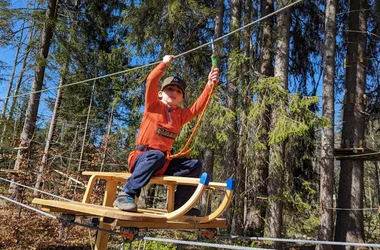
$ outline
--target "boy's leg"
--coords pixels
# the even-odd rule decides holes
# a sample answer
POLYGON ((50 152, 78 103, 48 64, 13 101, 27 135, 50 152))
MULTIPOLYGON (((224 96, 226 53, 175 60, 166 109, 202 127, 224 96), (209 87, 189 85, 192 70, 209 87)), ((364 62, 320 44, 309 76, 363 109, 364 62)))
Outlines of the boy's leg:
POLYGON ((130 195, 139 197, 142 187, 146 186, 149 182, 152 177, 155 173, 157 171, 163 167, 165 162, 165 155, 163 152, 156 150, 151 150, 141 153, 136 159, 132 171, 133 171, 131 177, 127 181, 123 189, 124 192, 130 195))
POLYGON ((123 210, 133 212, 137 211, 137 206, 134 202, 135 196, 140 197, 141 189, 148 184, 154 173, 163 167, 165 162, 165 156, 163 152, 156 150, 151 150, 141 153, 136 159, 134 165, 132 169, 133 171, 131 176, 126 182, 123 188, 123 192, 119 193, 117 198, 114 203, 114 205, 123 210))
MULTIPOLYGON (((166 171, 165 171, 164 175, 176 176, 189 177, 193 177, 197 178, 200 176, 202 168, 202 164, 199 160, 195 159, 174 158, 171 161, 166 171)), ((175 207, 179 207, 186 203, 195 191, 196 187, 183 185, 178 185, 175 194, 175 207)))

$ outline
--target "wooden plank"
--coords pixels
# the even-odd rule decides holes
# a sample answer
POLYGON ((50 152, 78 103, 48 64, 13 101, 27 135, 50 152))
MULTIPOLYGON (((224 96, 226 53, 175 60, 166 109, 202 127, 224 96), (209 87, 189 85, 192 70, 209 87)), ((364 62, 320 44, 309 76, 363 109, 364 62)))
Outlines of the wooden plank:
POLYGON ((142 229, 197 229, 220 228, 227 228, 227 226, 226 219, 222 218, 218 218, 211 222, 207 223, 201 223, 181 221, 168 221, 164 223, 158 222, 140 222, 122 221, 118 220, 113 223, 113 225, 117 226, 134 227, 142 229))
POLYGON ((380 152, 367 148, 335 148, 334 151, 334 156, 335 156, 337 160, 342 160, 346 159, 350 160, 371 161, 379 161, 380 159, 380 152))
POLYGON ((107 217, 121 220, 132 221, 153 221, 163 222, 167 220, 164 215, 155 214, 138 212, 134 213, 130 212, 124 212, 117 208, 101 206, 100 205, 86 204, 79 202, 68 202, 62 201, 48 200, 38 199, 36 198, 31 202, 35 204, 40 204, 45 209, 49 209, 52 211, 69 213, 76 214, 83 214, 96 216, 101 217, 107 217))
MULTIPOLYGON (((197 186, 199 183, 199 178, 184 177, 172 176, 161 176, 157 177, 152 177, 151 181, 149 182, 156 184, 164 184, 187 185, 197 186)), ((95 176, 100 179, 104 179, 106 180, 114 178, 118 178, 121 180, 119 181, 128 179, 131 175, 131 173, 109 172, 99 172, 85 171, 81 173, 83 174, 81 175, 88 175, 95 176)), ((208 186, 214 188, 226 188, 226 183, 213 182, 209 182, 208 186)))

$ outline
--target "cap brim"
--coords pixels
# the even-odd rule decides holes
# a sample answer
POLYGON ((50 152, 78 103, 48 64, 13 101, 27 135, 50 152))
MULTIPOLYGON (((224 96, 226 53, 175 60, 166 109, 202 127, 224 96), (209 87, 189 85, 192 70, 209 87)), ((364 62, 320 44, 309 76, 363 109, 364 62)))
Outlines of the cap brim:
POLYGON ((183 97, 185 96, 185 92, 183 88, 180 84, 175 82, 172 82, 168 84, 164 86, 163 86, 161 90, 163 90, 169 86, 175 85, 176 86, 180 89, 181 89, 183 96, 183 97))

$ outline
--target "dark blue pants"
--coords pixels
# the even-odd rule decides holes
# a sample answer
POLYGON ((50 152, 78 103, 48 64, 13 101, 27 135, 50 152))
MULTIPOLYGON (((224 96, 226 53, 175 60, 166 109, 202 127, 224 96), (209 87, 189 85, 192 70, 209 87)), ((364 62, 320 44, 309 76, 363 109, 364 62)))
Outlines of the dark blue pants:
MULTIPOLYGON (((140 154, 136 159, 132 169, 132 175, 127 181, 123 189, 124 192, 130 195, 139 197, 143 187, 147 185, 156 172, 162 168, 166 160, 165 155, 163 152, 156 150, 150 150, 140 154)), ((202 165, 200 161, 196 159, 174 158, 170 162, 168 167, 163 175, 189 177, 199 177, 201 173, 202 165)), ((191 196, 197 187, 192 186, 178 185, 175 194, 175 206, 182 206, 191 196)))

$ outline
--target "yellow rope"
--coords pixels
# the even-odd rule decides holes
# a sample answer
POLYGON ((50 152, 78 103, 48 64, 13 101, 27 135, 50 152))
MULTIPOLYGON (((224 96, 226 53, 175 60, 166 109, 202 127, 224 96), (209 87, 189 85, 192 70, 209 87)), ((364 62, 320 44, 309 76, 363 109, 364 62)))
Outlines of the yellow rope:
POLYGON ((167 154, 166 159, 171 160, 171 159, 180 157, 186 155, 191 154, 189 153, 193 150, 190 148, 191 149, 187 149, 196 132, 200 125, 201 121, 203 118, 209 103, 211 99, 213 93, 215 89, 215 85, 217 85, 213 83, 211 87, 211 91, 206 102, 205 106, 202 111, 198 120, 189 138, 186 143, 181 150, 177 154, 171 155, 170 152, 167 152, 167 154))

